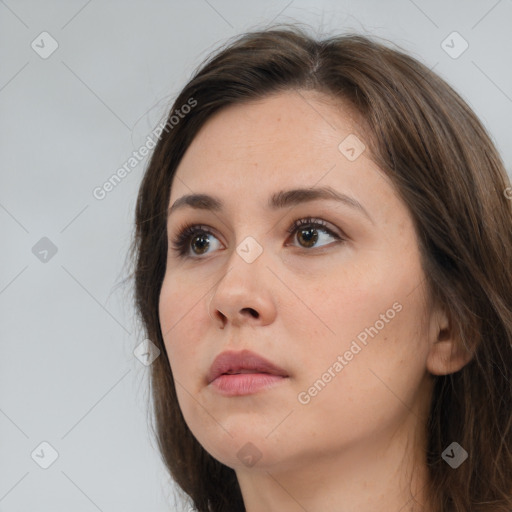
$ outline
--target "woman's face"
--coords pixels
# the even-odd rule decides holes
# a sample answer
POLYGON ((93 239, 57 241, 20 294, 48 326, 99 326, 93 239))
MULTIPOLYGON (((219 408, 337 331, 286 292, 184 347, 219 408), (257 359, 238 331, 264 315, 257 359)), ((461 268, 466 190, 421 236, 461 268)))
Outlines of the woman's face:
POLYGON ((191 431, 204 448, 217 459, 241 473, 261 468, 286 469, 322 458, 344 453, 381 453, 394 437, 402 442, 423 427, 431 389, 426 363, 434 332, 425 308, 426 292, 418 245, 410 214, 383 173, 369 158, 364 133, 358 132, 348 110, 323 102, 315 92, 283 92, 256 102, 229 107, 213 116, 196 136, 179 165, 172 185, 170 205, 186 194, 204 194, 215 197, 223 207, 213 210, 185 205, 172 212, 168 220, 169 251, 159 306, 161 328, 175 381, 180 408, 191 431), (240 395, 227 396, 206 380, 213 360, 223 351, 249 349, 284 369, 288 376, 266 388, 240 395), (327 187, 345 199, 319 198, 307 201, 307 194, 286 194, 293 189, 315 190, 327 187), (204 231, 190 235, 181 255, 173 243, 184 225, 199 225, 204 231), (268 206, 277 193, 296 200, 268 206), (305 224, 293 230, 294 221, 308 219, 305 224))

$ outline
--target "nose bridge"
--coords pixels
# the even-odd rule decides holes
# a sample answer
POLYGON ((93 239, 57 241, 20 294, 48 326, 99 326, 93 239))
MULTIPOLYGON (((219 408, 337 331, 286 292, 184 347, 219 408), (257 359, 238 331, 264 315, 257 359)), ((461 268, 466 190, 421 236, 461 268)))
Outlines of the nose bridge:
POLYGON ((246 236, 233 250, 227 262, 227 269, 216 285, 209 307, 210 311, 218 316, 219 312, 230 321, 235 322, 243 316, 245 312, 249 311, 251 316, 270 321, 273 316, 274 307, 272 294, 268 287, 267 263, 262 245, 253 236, 246 236))
POLYGON ((227 270, 224 276, 218 284, 216 292, 218 293, 221 286, 232 287, 238 284, 240 289, 256 289, 256 284, 261 283, 266 264, 264 254, 263 245, 258 242, 253 236, 246 236, 233 250, 227 263, 227 270))

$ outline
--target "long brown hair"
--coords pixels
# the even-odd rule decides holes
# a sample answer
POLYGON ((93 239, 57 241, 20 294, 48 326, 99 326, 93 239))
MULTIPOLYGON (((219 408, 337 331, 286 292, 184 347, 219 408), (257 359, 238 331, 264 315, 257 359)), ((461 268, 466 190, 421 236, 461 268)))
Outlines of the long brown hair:
POLYGON ((317 40, 295 25, 283 25, 239 35, 206 59, 176 99, 143 178, 136 204, 136 227, 130 253, 134 266, 135 306, 146 336, 162 351, 151 367, 151 387, 158 445, 169 472, 199 512, 246 511, 235 472, 208 454, 193 436, 182 416, 160 327, 158 305, 167 259, 166 218, 172 179, 186 149, 208 118, 223 108, 282 91, 316 90, 352 105, 368 129, 367 138, 371 158, 389 176, 409 210, 419 236, 422 261, 431 299, 446 307, 461 344, 475 350, 472 360, 456 373, 436 377, 428 424, 427 462, 429 470, 428 499, 435 512, 510 512, 512 508, 512 201, 507 198, 510 184, 503 163, 490 137, 469 106, 444 80, 401 50, 362 35, 348 34, 317 40), (455 440, 468 452, 468 459, 455 470, 442 459, 443 451, 455 440))

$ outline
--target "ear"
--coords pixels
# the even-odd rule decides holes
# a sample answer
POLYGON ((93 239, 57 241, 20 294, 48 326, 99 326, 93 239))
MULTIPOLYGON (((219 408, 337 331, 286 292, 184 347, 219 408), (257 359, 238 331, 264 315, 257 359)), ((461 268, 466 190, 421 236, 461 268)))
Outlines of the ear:
POLYGON ((468 351, 464 346, 457 332, 449 314, 442 308, 439 307, 431 314, 429 328, 429 338, 430 348, 426 363, 428 371, 434 375, 445 375, 457 372, 465 366, 473 357, 473 350, 468 351))

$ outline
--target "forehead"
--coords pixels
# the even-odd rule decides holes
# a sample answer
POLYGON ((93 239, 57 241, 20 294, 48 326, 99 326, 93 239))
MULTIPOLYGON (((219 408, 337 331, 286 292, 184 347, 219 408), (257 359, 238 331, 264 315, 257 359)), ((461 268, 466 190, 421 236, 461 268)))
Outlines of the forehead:
POLYGON ((378 191, 380 195, 394 194, 392 187, 382 172, 370 158, 366 148, 357 159, 347 159, 346 140, 361 144, 355 149, 359 151, 368 146, 353 110, 326 97, 310 91, 289 91, 247 103, 229 106, 212 116, 199 131, 184 155, 173 180, 170 202, 185 194, 198 193, 209 193, 225 197, 226 201, 241 202, 258 198, 263 204, 267 204, 269 196, 277 190, 294 187, 330 186, 345 193, 352 193, 355 197, 378 191))
POLYGON ((178 176, 185 167, 189 171, 195 161, 209 161, 213 166, 219 157, 223 162, 244 159, 244 165, 265 164, 265 170, 285 161, 293 162, 303 160, 305 151, 312 156, 307 160, 317 160, 322 157, 319 163, 338 154, 337 147, 344 137, 355 130, 351 112, 340 107, 335 108, 333 104, 329 105, 319 94, 305 91, 291 91, 274 95, 246 103, 230 106, 215 114, 205 123, 192 142, 178 169, 178 176))

